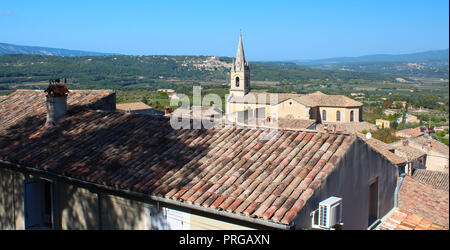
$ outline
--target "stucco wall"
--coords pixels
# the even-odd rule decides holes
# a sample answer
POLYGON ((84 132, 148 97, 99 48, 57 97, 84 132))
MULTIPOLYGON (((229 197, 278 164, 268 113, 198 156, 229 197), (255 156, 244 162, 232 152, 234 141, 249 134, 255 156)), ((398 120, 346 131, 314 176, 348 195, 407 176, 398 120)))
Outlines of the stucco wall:
MULTIPOLYGON (((101 193, 72 185, 59 181, 53 181, 54 191, 53 216, 54 229, 82 230, 89 229, 147 230, 152 228, 152 223, 164 224, 165 219, 160 214, 150 212, 155 210, 155 205, 117 196, 101 193)), ((25 229, 23 181, 25 180, 25 175, 19 172, 8 169, 0 169, 0 229, 25 229)), ((183 214, 183 219, 187 229, 198 230, 246 230, 251 228, 207 217, 185 212, 178 212, 183 214)))
MULTIPOLYGON (((103 195, 99 195, 86 189, 64 183, 59 181, 53 182, 54 188, 54 201, 53 205, 54 217, 54 228, 59 229, 71 229, 75 230, 92 229, 146 229, 144 215, 144 203, 122 198, 117 196, 103 195)), ((26 176, 19 172, 8 169, 0 169, 0 229, 25 229, 23 182, 26 176)))
POLYGON ((414 143, 410 143, 410 146, 415 147, 413 148, 419 149, 423 151, 427 154, 426 159, 426 166, 427 170, 437 171, 448 172, 449 162, 449 155, 447 155, 434 151, 428 150, 428 148, 423 148, 422 145, 414 143))
POLYGON ((289 115, 293 119, 310 119, 310 109, 304 105, 299 103, 295 100, 289 99, 277 105, 259 104, 255 104, 251 103, 247 104, 241 103, 229 103, 230 113, 248 110, 250 109, 254 110, 256 109, 265 108, 265 117, 275 117, 274 111, 276 112, 278 118, 289 118, 289 115))
POLYGON ((60 227, 62 229, 72 229, 76 230, 85 229, 97 229, 99 221, 98 214, 98 205, 97 194, 92 193, 85 189, 61 183, 55 183, 55 198, 56 203, 55 212, 55 220, 59 221, 60 227))
POLYGON ((17 229, 24 229, 24 209, 23 190, 22 183, 25 178, 23 174, 6 169, 0 169, 0 229, 10 229, 8 230, 17 229))
POLYGON ((146 214, 148 211, 145 206, 151 206, 144 203, 116 196, 108 195, 101 195, 100 198, 101 203, 101 207, 102 229, 110 229, 127 230, 131 229, 140 230, 148 229, 146 226, 146 214))
POLYGON ((314 194, 308 201, 294 221, 296 229, 311 229, 311 212, 317 209, 320 202, 331 196, 335 196, 343 198, 343 208, 342 212, 343 224, 342 229, 348 229, 365 230, 369 226, 368 222, 369 208, 369 185, 371 181, 378 177, 378 218, 381 218, 393 208, 394 204, 394 194, 398 173, 397 168, 359 139, 356 139, 342 159, 339 163, 337 167, 322 184, 314 194))
POLYGON ((390 121, 386 120, 378 119, 376 119, 376 126, 378 126, 380 128, 390 128, 390 121))
POLYGON ((193 230, 253 230, 253 228, 238 225, 218 220, 205 217, 192 214, 190 214, 190 229, 193 230))
POLYGON ((291 116, 291 119, 310 119, 309 108, 302 104, 292 99, 289 99, 285 101, 278 104, 278 118, 290 118, 287 116, 291 116))
POLYGON ((234 93, 233 94, 238 96, 242 96, 248 93, 249 92, 250 84, 250 76, 249 71, 244 71, 246 72, 231 72, 230 75, 231 80, 230 87, 231 85, 230 93, 234 93), (237 76, 239 79, 239 86, 236 86, 236 80, 237 76))
POLYGON ((326 107, 319 107, 320 117, 322 121, 333 122, 337 122, 337 111, 340 111, 341 114, 340 117, 341 118, 339 122, 351 122, 350 119, 350 112, 353 111, 354 113, 354 118, 353 122, 356 122, 361 121, 360 110, 358 107, 350 108, 346 108, 326 107), (323 110, 326 110, 326 120, 323 119, 323 110))
POLYGON ((435 171, 448 172, 449 161, 448 158, 450 156, 430 151, 424 150, 427 154, 426 166, 427 170, 435 171))
POLYGON ((263 109, 263 113, 264 111, 265 113, 264 117, 272 117, 271 112, 271 105, 261 104, 254 104, 234 103, 227 103, 228 106, 229 104, 229 109, 228 114, 230 115, 229 120, 232 121, 236 122, 238 121, 237 112, 240 112, 249 110, 249 109, 253 110, 258 109, 263 109))

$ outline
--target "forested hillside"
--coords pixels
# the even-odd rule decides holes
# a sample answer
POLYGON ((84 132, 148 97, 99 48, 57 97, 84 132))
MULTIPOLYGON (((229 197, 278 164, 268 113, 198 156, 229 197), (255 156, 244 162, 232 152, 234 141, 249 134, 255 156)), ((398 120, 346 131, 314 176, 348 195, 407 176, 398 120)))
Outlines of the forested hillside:
POLYGON ((449 79, 449 49, 444 50, 436 50, 417 53, 394 55, 371 55, 356 57, 345 57, 303 61, 294 61, 298 65, 319 69, 338 70, 342 70, 358 72, 366 72, 399 75, 404 77, 449 79))
MULTIPOLYGON (((68 78, 70 83, 75 84, 82 88, 120 88, 132 85, 141 84, 151 85, 161 80, 188 81, 226 81, 230 70, 232 59, 224 57, 186 56, 98 56, 66 57, 35 55, 24 55, 12 54, 0 56, 0 88, 4 90, 19 87, 23 84, 36 87, 34 83, 38 83, 53 78, 64 77, 68 78)), ((251 74, 252 81, 274 81, 283 84, 320 83, 324 82, 331 83, 344 83, 362 81, 395 81, 395 76, 359 72, 359 73, 334 70, 324 70, 298 67, 294 64, 281 65, 276 63, 266 63, 250 62, 251 74)))

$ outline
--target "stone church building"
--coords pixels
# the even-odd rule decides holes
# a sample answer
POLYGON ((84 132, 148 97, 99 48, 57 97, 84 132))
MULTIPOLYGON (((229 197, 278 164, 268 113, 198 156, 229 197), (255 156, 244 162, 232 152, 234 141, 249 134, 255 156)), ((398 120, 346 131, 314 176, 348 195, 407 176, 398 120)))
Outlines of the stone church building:
POLYGON ((255 92, 251 92, 249 63, 246 61, 242 41, 242 36, 240 36, 236 58, 233 62, 230 74, 230 94, 226 99, 226 120, 233 122, 247 122, 253 120, 268 122, 266 121, 283 121, 290 120, 292 124, 295 120, 301 124, 308 124, 304 128, 314 128, 315 123, 357 123, 362 122, 362 110, 363 104, 348 97, 341 95, 327 95, 319 91, 308 94, 279 94, 255 92))

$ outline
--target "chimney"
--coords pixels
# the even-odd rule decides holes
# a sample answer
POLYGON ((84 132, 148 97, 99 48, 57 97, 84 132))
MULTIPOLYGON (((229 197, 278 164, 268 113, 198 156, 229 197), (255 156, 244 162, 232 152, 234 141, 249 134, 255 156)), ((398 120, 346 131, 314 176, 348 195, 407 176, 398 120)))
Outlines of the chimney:
POLYGON ((170 106, 168 106, 166 105, 164 109, 164 115, 167 116, 170 114, 170 106))
POLYGON ((62 84, 59 78, 55 80, 49 80, 49 87, 45 90, 46 94, 47 119, 47 123, 54 124, 58 121, 58 119, 66 115, 67 111, 67 94, 69 91, 63 83, 62 84))

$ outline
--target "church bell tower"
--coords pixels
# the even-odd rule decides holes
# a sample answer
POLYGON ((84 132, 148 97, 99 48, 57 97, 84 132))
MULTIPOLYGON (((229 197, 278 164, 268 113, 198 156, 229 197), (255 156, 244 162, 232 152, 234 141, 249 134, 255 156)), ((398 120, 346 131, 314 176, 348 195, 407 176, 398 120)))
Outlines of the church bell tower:
POLYGON ((250 74, 249 65, 245 58, 242 40, 242 34, 240 36, 237 53, 236 58, 233 62, 230 74, 230 94, 237 96, 243 96, 247 94, 250 90, 250 74))

